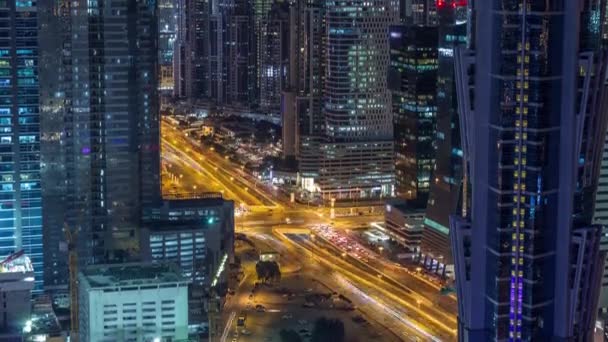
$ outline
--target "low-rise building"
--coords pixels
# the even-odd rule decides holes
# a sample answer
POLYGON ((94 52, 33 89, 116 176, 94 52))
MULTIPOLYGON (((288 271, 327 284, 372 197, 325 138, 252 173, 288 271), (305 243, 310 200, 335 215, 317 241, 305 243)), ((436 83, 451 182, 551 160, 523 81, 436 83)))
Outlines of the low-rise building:
POLYGON ((34 270, 31 262, 28 256, 21 251, 4 258, 0 263, 0 341, 10 341, 14 338, 20 338, 23 329, 26 327, 31 315, 31 293, 34 286, 34 270))
POLYGON ((79 333, 80 341, 112 342, 117 341, 167 341, 184 340, 188 338, 188 287, 190 279, 183 277, 175 265, 161 264, 132 263, 128 264, 96 265, 87 267, 79 273, 79 333))
POLYGON ((417 252, 419 250, 423 229, 424 211, 422 210, 409 208, 406 202, 391 202, 386 204, 385 217, 385 223, 386 233, 399 243, 413 252, 417 252))
POLYGON ((24 336, 23 340, 27 342, 66 342, 68 339, 67 335, 67 330, 62 329, 59 321, 53 309, 52 300, 50 296, 42 295, 35 298, 33 302, 33 307, 31 317, 24 330, 24 336))
POLYGON ((140 249, 143 260, 147 262, 171 262, 177 265, 182 275, 191 280, 189 295, 189 325, 192 332, 208 330, 208 315, 211 296, 218 297, 221 304, 227 289, 227 277, 226 266, 233 260, 234 232, 234 202, 222 199, 221 194, 209 194, 196 198, 167 199, 158 211, 149 216, 145 223, 140 236, 140 249))

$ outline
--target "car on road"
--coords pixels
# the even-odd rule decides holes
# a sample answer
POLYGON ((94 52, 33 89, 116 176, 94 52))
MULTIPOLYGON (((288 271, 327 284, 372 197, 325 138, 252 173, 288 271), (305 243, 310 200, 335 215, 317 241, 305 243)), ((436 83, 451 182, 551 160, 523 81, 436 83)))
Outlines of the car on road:
POLYGON ((304 325, 308 324, 308 321, 303 319, 299 319, 301 320, 298 320, 298 322, 300 325, 304 325))
POLYGON ((284 314, 282 317, 282 319, 291 319, 293 317, 292 314, 284 314))
POLYGON ((232 342, 237 342, 237 340, 238 339, 234 338, 233 337, 232 342))

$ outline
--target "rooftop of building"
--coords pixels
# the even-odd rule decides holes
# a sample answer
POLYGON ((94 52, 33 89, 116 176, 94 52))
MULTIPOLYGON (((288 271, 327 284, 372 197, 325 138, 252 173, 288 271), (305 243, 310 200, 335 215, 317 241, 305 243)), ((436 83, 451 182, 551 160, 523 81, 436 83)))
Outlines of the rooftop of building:
POLYGON ((420 208, 415 201, 397 200, 393 200, 391 201, 387 201, 386 208, 389 213, 393 208, 405 215, 424 215, 425 210, 420 208))
POLYGON ((94 265, 86 267, 80 274, 82 279, 87 282, 88 287, 95 288, 132 286, 145 285, 153 285, 167 283, 189 282, 189 280, 181 275, 179 271, 174 265, 170 264, 129 263, 127 264, 94 265))
POLYGON ((9 255, 4 258, 0 260, 0 273, 28 273, 34 271, 31 261, 27 255, 23 251, 19 251, 19 252, 9 255))

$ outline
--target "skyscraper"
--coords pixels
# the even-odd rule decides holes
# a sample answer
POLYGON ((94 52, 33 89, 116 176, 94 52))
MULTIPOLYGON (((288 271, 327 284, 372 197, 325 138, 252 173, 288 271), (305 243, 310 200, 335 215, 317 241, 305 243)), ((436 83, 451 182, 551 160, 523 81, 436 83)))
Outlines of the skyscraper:
POLYGON ((159 205, 160 194, 159 127, 158 109, 157 64, 158 52, 157 5, 154 1, 94 2, 84 0, 72 5, 71 20, 71 81, 70 85, 71 109, 66 121, 67 206, 66 223, 73 229, 78 229, 78 257, 82 264, 97 263, 128 258, 131 252, 136 250, 136 235, 143 208, 159 205))
MULTIPOLYGON (((594 223, 604 227, 604 233, 601 240, 600 249, 608 251, 608 237, 606 234, 608 227, 608 134, 604 143, 604 148, 599 176, 598 187, 595 199, 595 204, 594 223)), ((608 263, 604 262, 604 267, 603 272, 601 289, 598 306, 601 316, 605 319, 607 318, 608 308, 608 263)))
MULTIPOLYGON (((200 100, 205 100, 208 98, 209 80, 208 70, 209 66, 209 54, 210 38, 209 34, 210 24, 209 18, 210 8, 210 4, 208 0, 180 0, 176 1, 177 7, 176 13, 177 19, 177 33, 176 37, 177 41, 173 47, 173 63, 174 73, 173 77, 175 85, 173 93, 176 97, 193 101, 200 100)), ((161 39, 160 43, 164 43, 161 39)))
POLYGON ((66 81, 70 77, 69 66, 64 64, 64 60, 70 56, 66 53, 69 48, 64 44, 65 38, 70 36, 69 29, 70 1, 63 0, 55 2, 48 1, 38 2, 39 33, 39 66, 40 97, 41 163, 43 244, 44 258, 44 289, 50 291, 67 288, 68 271, 67 262, 67 249, 63 230, 66 205, 66 172, 63 139, 65 116, 70 107, 64 86, 66 81))
POLYGON ((251 1, 245 0, 213 0, 211 4, 209 38, 210 43, 209 56, 209 98, 219 105, 227 105, 248 107, 257 104, 256 53, 256 44, 254 32, 253 9, 251 1))
POLYGON ((319 187, 324 199, 375 198, 392 195, 394 179, 393 168, 393 130, 391 117, 390 98, 386 79, 389 56, 387 28, 397 21, 397 6, 392 0, 375 0, 369 1, 355 0, 347 2, 325 2, 325 20, 327 33, 326 58, 327 67, 324 80, 323 113, 325 126, 324 140, 321 144, 321 165, 319 173, 319 187))
POLYGON ((259 65, 259 69, 257 73, 260 81, 259 87, 260 93, 260 109, 266 113, 276 114, 280 113, 281 93, 287 86, 287 74, 289 66, 289 50, 290 46, 289 37, 289 4, 286 2, 275 2, 272 6, 265 19, 263 19, 261 31, 262 37, 258 57, 260 58, 259 65))
POLYGON ((397 196, 408 199, 424 208, 427 203, 432 171, 435 160, 435 141, 437 106, 437 45, 438 39, 436 27, 416 25, 396 25, 390 27, 390 65, 388 75, 388 84, 392 94, 395 149, 395 192, 397 196))
POLYGON ((444 1, 437 9, 439 42, 438 50, 437 93, 437 111, 435 143, 436 151, 435 163, 430 183, 429 198, 426 209, 425 224, 421 246, 423 257, 423 264, 441 274, 453 276, 453 262, 451 256, 451 250, 449 232, 449 216, 462 209, 462 197, 467 193, 462 191, 463 170, 462 159, 463 155, 461 146, 454 67, 454 52, 457 47, 465 47, 467 39, 467 7, 460 0, 444 1))
POLYGON ((463 148, 472 190, 472 206, 465 217, 453 216, 450 225, 454 250, 459 308, 459 337, 461 341, 509 340, 514 341, 589 341, 593 331, 602 266, 599 244, 601 227, 592 223, 594 199, 607 118, 600 107, 604 95, 605 55, 601 48, 601 21, 600 1, 530 0, 507 0, 503 1, 476 1, 472 4, 475 15, 472 54, 456 53, 456 76, 463 148))
POLYGON ((159 86, 161 94, 169 95, 173 95, 174 85, 173 64, 175 44, 177 37, 177 1, 173 0, 163 0, 159 2, 159 40, 158 46, 159 60, 159 86))
MULTIPOLYGON (((292 96, 284 98, 282 111, 286 113, 290 109, 294 114, 292 120, 284 116, 284 122, 289 123, 293 121, 295 125, 295 135, 293 143, 295 147, 295 155, 298 160, 301 179, 301 188, 309 192, 317 192, 320 167, 321 162, 320 145, 323 138, 325 124, 322 113, 323 93, 326 76, 326 33, 325 5, 321 1, 297 2, 290 8, 290 55, 288 91, 292 96)), ((284 135, 283 140, 292 138, 284 135)))
POLYGON ((43 253, 40 154, 38 59, 38 20, 36 3, 31 1, 10 1, 0 3, 0 35, 5 38, 0 41, 0 158, 2 162, 0 166, 0 259, 22 249, 30 257, 35 274, 35 290, 42 290, 43 280, 43 253))

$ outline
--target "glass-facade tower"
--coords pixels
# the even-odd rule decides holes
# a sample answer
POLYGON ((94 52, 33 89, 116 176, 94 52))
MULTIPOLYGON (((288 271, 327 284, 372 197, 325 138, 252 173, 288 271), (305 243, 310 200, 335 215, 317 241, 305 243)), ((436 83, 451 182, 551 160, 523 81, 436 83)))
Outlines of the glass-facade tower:
POLYGON ((38 80, 38 23, 36 1, 5 1, 0 3, 0 49, 0 259, 22 249, 31 259, 35 274, 35 290, 42 290, 43 282, 43 252, 40 171, 39 87, 38 80))
POLYGON ((594 326, 602 266, 599 244, 602 227, 592 223, 594 200, 606 124, 601 100, 604 96, 605 57, 600 45, 601 33, 601 1, 537 0, 474 1, 475 26, 472 53, 457 51, 456 75, 463 150, 472 191, 471 206, 465 216, 453 216, 450 224, 455 263, 459 310, 459 340, 464 341, 590 341, 594 326))
POLYGON ((467 11, 466 2, 459 0, 448 0, 440 3, 437 7, 439 44, 438 49, 436 134, 434 138, 436 149, 435 163, 430 184, 428 203, 426 207, 425 226, 421 243, 422 263, 429 269, 440 274, 453 276, 453 266, 449 234, 449 216, 463 209, 463 198, 467 193, 463 188, 463 155, 460 138, 459 120, 457 104, 454 64, 454 54, 457 47, 466 47, 467 35, 467 11))
POLYGON ((389 57, 388 46, 388 27, 398 20, 397 3, 389 0, 377 0, 369 1, 356 0, 352 1, 326 1, 327 53, 327 67, 324 87, 324 102, 323 111, 325 126, 325 141, 321 146, 322 161, 319 176, 320 189, 325 199, 338 198, 382 197, 392 195, 394 181, 392 156, 393 150, 393 133, 390 95, 386 81, 389 57))
POLYGON ((392 94, 392 104, 394 128, 395 170, 395 192, 397 196, 408 199, 412 203, 417 203, 420 208, 426 206, 430 186, 432 169, 435 162, 435 140, 437 105, 436 101, 437 93, 436 79, 438 66, 437 51, 437 27, 414 25, 397 25, 390 27, 390 64, 388 76, 388 84, 392 94))

